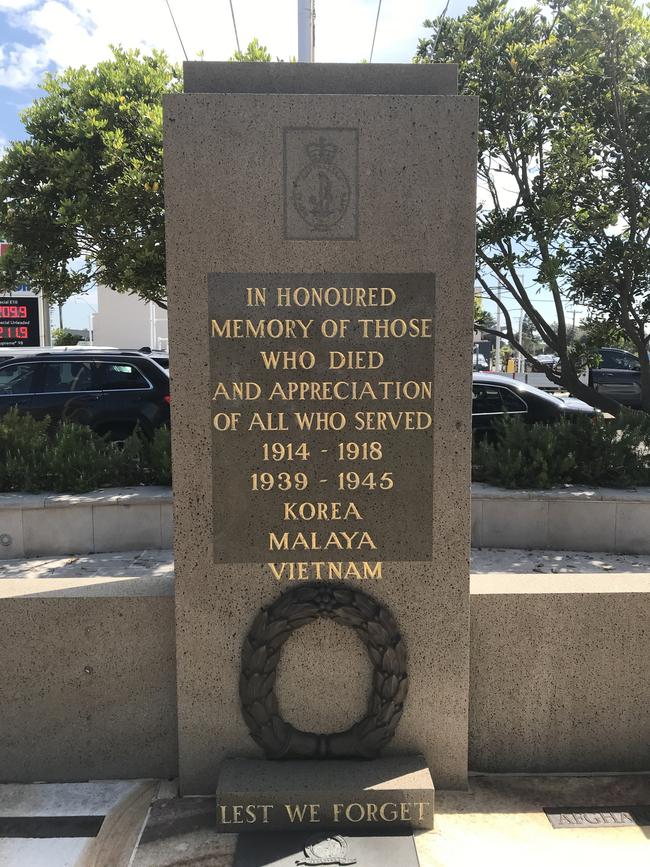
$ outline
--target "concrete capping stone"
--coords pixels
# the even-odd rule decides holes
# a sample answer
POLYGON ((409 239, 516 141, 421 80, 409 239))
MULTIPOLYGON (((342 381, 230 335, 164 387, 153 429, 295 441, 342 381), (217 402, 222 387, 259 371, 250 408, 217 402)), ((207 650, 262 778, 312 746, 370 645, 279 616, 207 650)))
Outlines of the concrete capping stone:
POLYGON ((120 488, 102 489, 82 494, 45 494, 45 507, 48 508, 87 504, 93 506, 121 504, 128 505, 140 505, 157 504, 163 502, 172 503, 172 488, 162 486, 143 486, 135 488, 120 488))
POLYGON ((457 95, 457 64, 399 64, 393 63, 375 64, 321 63, 306 64, 278 63, 252 63, 244 64, 225 61, 192 61, 183 63, 184 93, 345 94, 457 95))
MULTIPOLYGON (((472 486, 472 546, 480 547, 544 548, 641 554, 650 553, 650 488, 624 490, 575 486, 541 491, 512 491, 475 482, 472 486)), ((173 496, 171 487, 144 486, 135 488, 104 489, 84 494, 0 494, 0 560, 20 557, 67 553, 87 553, 126 549, 125 544, 137 548, 169 549, 173 544, 173 496), (44 533, 34 536, 34 527, 39 521, 38 513, 68 509, 78 522, 85 508, 93 514, 90 534, 80 535, 79 526, 74 527, 68 539, 58 538, 46 548, 44 533), (144 519, 138 536, 139 517, 144 519), (87 545, 80 548, 82 535, 87 545), (107 532, 112 523, 116 532, 107 532), (2 540, 3 536, 10 537, 5 545, 2 540)), ((61 518, 60 527, 65 528, 66 522, 61 518)))
POLYGON ((172 489, 163 485, 137 488, 117 488, 100 490, 82 494, 22 494, 14 493, 0 495, 0 560, 61 554, 82 554, 143 548, 164 549, 172 547, 172 489))
POLYGON ((7 493, 5 494, 0 494, 0 511, 11 510, 21 510, 33 508, 43 508, 47 495, 43 493, 39 494, 19 493, 7 493))

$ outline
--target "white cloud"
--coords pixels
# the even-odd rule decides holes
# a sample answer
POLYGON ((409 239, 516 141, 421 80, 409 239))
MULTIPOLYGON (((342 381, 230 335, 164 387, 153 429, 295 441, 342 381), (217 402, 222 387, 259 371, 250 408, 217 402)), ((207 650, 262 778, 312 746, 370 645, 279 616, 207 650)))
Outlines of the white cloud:
POLYGON ((0 46, 0 84, 5 87, 16 89, 32 86, 40 79, 48 64, 47 51, 41 46, 27 46, 18 44, 0 46))
POLYGON ((36 0, 0 0, 0 11, 8 10, 9 11, 17 11, 22 10, 31 6, 36 5, 36 0))

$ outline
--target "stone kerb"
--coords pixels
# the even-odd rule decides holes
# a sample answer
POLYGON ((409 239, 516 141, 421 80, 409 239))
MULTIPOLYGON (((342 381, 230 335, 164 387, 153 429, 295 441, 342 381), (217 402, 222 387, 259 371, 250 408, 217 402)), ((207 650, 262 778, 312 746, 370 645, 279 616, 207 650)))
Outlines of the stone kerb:
POLYGON ((63 494, 0 494, 0 559, 54 555, 96 553, 144 548, 155 549, 167 549, 172 547, 172 493, 170 487, 152 487, 109 489, 79 495, 63 494))

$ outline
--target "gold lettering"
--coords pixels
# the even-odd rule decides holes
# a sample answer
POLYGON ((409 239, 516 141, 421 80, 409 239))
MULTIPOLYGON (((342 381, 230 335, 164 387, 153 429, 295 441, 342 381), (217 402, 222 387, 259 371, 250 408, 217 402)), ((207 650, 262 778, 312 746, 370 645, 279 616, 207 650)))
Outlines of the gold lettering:
MULTIPOLYGON (((346 579, 367 580, 371 579, 378 580, 382 579, 382 561, 372 562, 362 561, 358 562, 326 561, 299 561, 293 562, 268 563, 272 575, 276 581, 287 580, 335 580, 346 579)), ((276 534, 273 543, 278 546, 289 545, 288 533, 280 536, 276 534)), ((281 546, 278 550, 288 550, 281 546)))
POLYGON ((307 338, 311 336, 310 331, 315 320, 304 321, 300 320, 275 318, 255 320, 245 319, 228 319, 221 322, 216 319, 211 319, 211 337, 230 339, 244 339, 249 338, 260 339, 264 338, 277 339, 288 339, 307 338))
POLYGON ((287 530, 281 535, 271 531, 269 535, 269 550, 328 550, 333 548, 340 550, 360 550, 365 547, 376 550, 377 546, 368 531, 356 531, 349 533, 345 531, 333 531, 325 538, 320 536, 318 532, 296 532, 292 537, 287 530))
POLYGON ((319 814, 320 804, 307 804, 299 805, 285 804, 284 806, 290 819, 291 823, 298 822, 304 822, 308 811, 309 814, 308 822, 314 823, 319 821, 319 814))
POLYGON ((328 503, 324 502, 313 502, 307 501, 302 503, 294 502, 284 502, 283 520, 296 520, 309 521, 314 520, 325 521, 348 520, 352 519, 363 520, 354 502, 344 503, 337 501, 328 503))
POLYGON ((284 412, 272 413, 274 412, 264 413, 254 412, 248 427, 249 431, 253 430, 268 431, 286 431, 289 429, 286 421, 284 412))
POLYGON ((230 389, 227 383, 219 382, 216 387, 212 400, 214 401, 222 398, 226 400, 247 401, 258 400, 261 394, 261 389, 260 385, 254 382, 230 382, 230 389))
POLYGON ((395 821, 397 817, 397 808, 394 803, 386 802, 380 806, 380 816, 383 821, 395 821), (391 812, 388 816, 386 813, 387 808, 391 808, 391 812))
POLYGON ((355 823, 363 820, 365 813, 363 806, 359 803, 354 802, 347 805, 345 811, 345 815, 348 821, 355 823), (358 808, 358 816, 355 818, 352 813, 352 808, 358 808))

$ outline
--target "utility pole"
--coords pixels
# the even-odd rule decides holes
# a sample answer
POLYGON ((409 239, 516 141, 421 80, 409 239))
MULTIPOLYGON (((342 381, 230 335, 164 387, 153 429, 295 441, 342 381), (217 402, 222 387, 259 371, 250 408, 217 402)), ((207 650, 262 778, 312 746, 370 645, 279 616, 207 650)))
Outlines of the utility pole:
MULTIPOLYGON (((501 362, 500 358, 501 344, 501 338, 497 334, 495 342, 495 368, 497 373, 501 373, 501 362)), ((500 304, 497 304, 497 321, 496 330, 501 331, 501 308, 500 304)), ((501 301, 501 285, 500 284, 496 287, 498 300, 501 301)))
MULTIPOLYGON (((523 308, 520 312, 519 326, 518 341, 520 346, 523 345, 523 335, 524 313, 523 308)), ((517 359, 517 372, 521 375, 523 364, 524 358, 521 352, 518 352, 517 359)))
POLYGON ((315 0, 297 0, 298 4, 298 62, 314 62, 315 28, 314 24, 315 20, 315 0))

